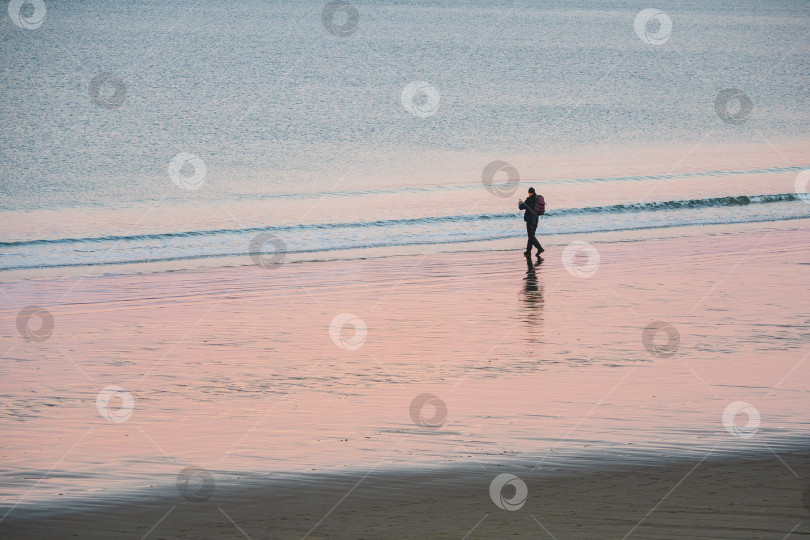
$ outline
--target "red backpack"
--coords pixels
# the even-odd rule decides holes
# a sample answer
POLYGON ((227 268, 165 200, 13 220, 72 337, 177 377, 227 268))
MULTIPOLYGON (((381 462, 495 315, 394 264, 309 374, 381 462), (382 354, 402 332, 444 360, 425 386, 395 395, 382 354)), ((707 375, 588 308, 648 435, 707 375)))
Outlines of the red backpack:
POLYGON ((536 194, 535 208, 534 208, 536 215, 540 216, 544 215, 545 211, 546 204, 544 199, 542 195, 536 194))

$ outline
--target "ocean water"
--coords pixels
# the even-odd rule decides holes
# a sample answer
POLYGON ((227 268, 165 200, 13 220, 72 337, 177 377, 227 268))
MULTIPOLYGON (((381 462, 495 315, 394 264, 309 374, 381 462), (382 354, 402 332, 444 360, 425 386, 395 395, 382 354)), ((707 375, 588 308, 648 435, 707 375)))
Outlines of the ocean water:
POLYGON ((641 8, 634 2, 365 2, 356 4, 357 21, 338 12, 333 29, 349 24, 348 36, 328 32, 322 2, 242 2, 225 5, 197 0, 185 2, 49 3, 40 27, 23 30, 5 15, 0 23, 2 100, 0 140, 0 270, 205 258, 246 253, 259 232, 276 237, 288 252, 326 252, 350 248, 451 243, 521 236, 522 227, 515 201, 532 184, 550 199, 543 234, 805 218, 809 207, 785 197, 772 204, 737 205, 724 198, 795 193, 793 180, 810 162, 808 154, 786 156, 777 148, 803 139, 810 124, 806 105, 810 8, 805 2, 674 2, 664 8, 671 32, 656 18, 638 35, 634 25, 641 8), (745 148, 755 145, 766 150, 757 163, 746 163, 746 152, 721 164, 690 159, 720 147, 745 148), (498 173, 490 192, 481 184, 484 167, 497 159, 514 165, 520 180, 498 173), (723 90, 734 88, 745 95, 723 109, 739 122, 723 122, 715 103, 723 90), (656 161, 663 148, 683 148, 656 161), (682 184, 663 194, 660 183, 682 184), (645 43, 640 34, 662 41, 645 43))

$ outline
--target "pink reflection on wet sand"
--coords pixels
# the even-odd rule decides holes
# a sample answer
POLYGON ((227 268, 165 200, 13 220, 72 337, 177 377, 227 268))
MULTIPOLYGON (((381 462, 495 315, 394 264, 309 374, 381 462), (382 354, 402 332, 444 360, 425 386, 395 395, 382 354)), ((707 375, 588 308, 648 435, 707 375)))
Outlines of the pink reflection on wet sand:
MULTIPOLYGON (((519 250, 286 265, 270 269, 251 267, 187 272, 9 283, 5 289, 16 304, 4 310, 2 389, 4 504, 24 503, 172 484, 178 471, 191 464, 233 478, 284 471, 351 470, 373 467, 427 467, 448 463, 519 459, 553 467, 574 455, 653 456, 748 449, 767 441, 774 446, 806 434, 807 387, 806 264, 810 262, 807 230, 775 231, 763 227, 758 231, 706 237, 595 245, 602 257, 598 272, 587 280, 568 273, 560 260, 561 246, 548 250, 545 263, 529 269, 519 250), (41 343, 21 341, 13 324, 20 306, 47 305, 57 324, 52 337, 41 343), (761 430, 749 439, 735 437, 724 428, 720 417, 730 401, 748 401, 761 412, 761 430), (672 357, 656 357, 641 344, 643 327, 660 319, 677 327, 681 342, 672 357), (105 419, 96 407, 97 392, 111 385, 121 386, 135 398, 131 418, 119 423, 105 419), (414 425, 409 408, 417 394, 434 393, 447 407, 447 418, 436 429, 414 425), (330 322, 344 312, 363 321, 368 331, 358 348, 342 348, 330 338, 330 322)), ((109 404, 114 412, 123 403, 116 397, 109 404)), ((344 329, 343 337, 353 340, 353 329, 344 329)))

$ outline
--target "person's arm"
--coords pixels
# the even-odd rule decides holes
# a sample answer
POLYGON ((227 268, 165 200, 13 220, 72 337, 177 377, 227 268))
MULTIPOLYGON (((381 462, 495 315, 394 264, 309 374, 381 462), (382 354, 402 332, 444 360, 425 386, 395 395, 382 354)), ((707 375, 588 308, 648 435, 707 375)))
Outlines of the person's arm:
POLYGON ((537 217, 537 215, 533 208, 532 209, 530 205, 527 205, 524 201, 520 200, 519 201, 519 209, 523 210, 527 210, 531 215, 537 217))

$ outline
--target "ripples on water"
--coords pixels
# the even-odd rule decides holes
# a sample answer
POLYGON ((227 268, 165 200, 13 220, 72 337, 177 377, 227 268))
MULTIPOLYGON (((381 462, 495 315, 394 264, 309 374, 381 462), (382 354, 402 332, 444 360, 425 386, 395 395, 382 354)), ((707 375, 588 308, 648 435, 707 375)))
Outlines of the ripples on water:
MULTIPOLYGON (((0 242, 0 252, 3 256, 1 270, 104 265, 120 263, 158 262, 253 254, 252 241, 262 232, 280 239, 285 253, 319 253, 353 249, 435 244, 449 244, 520 237, 520 213, 490 214, 430 216, 419 218, 353 222, 192 231, 138 235, 45 239, 0 242)), ((786 193, 767 195, 744 195, 699 199, 651 202, 550 210, 544 219, 540 231, 545 236, 565 234, 704 225, 789 220, 810 217, 810 203, 805 194, 786 193)))

